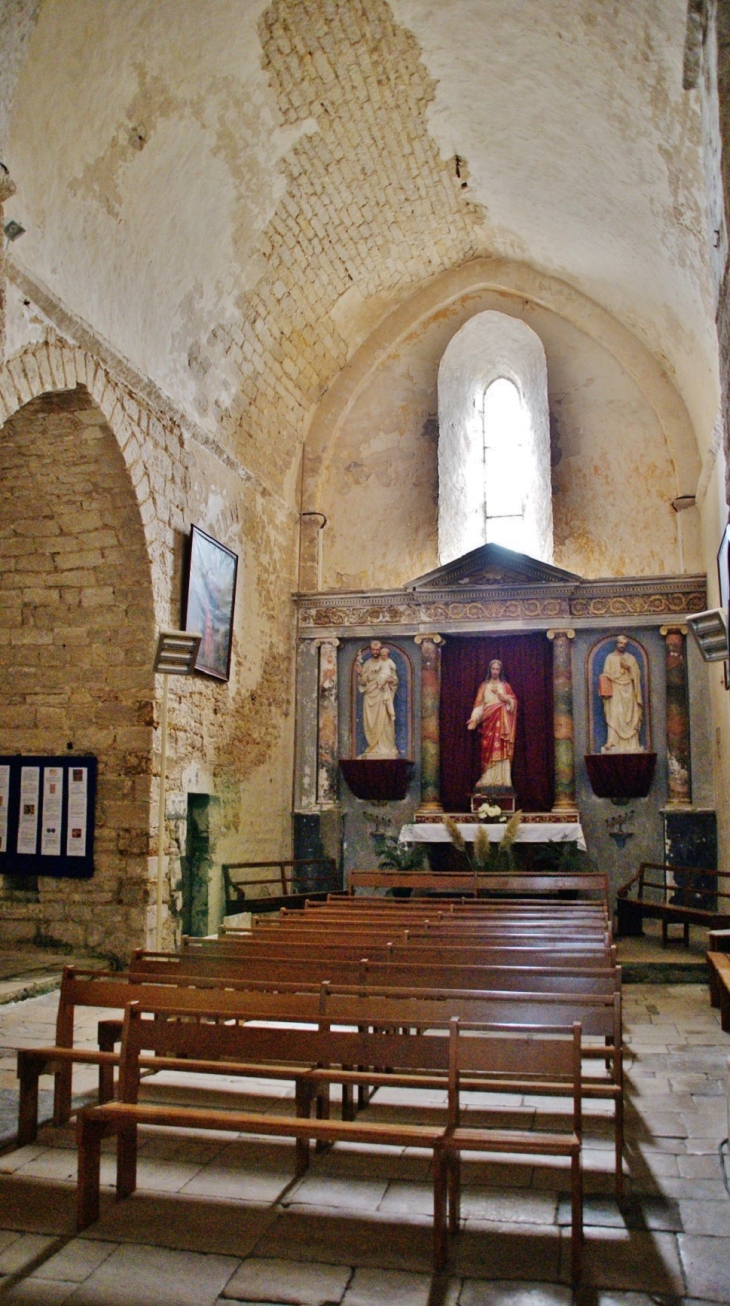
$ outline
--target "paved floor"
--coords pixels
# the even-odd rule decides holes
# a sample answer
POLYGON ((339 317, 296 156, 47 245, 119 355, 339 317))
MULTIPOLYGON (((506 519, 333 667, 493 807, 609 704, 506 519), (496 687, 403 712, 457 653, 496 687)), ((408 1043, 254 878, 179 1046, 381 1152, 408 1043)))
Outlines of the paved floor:
MULTIPOLYGON (((411 1306, 565 1306, 574 1300, 567 1283, 569 1228, 565 1172, 544 1165, 524 1166, 478 1161, 465 1165, 464 1229, 453 1242, 448 1274, 436 1281, 431 1276, 431 1192, 428 1155, 412 1150, 342 1146, 316 1157, 306 1178, 293 1182, 292 1144, 219 1136, 149 1132, 142 1143, 138 1192, 119 1206, 107 1186, 101 1220, 80 1238, 73 1235, 76 1160, 73 1130, 43 1127, 37 1144, 0 1155, 0 1300, 44 1305, 59 1302, 104 1306, 234 1306, 235 1302, 411 1306)), ((730 1302, 730 1202, 724 1185, 718 1146, 727 1133, 726 1085, 730 1037, 722 1033, 704 987, 635 985, 625 990, 628 1058, 627 1199, 620 1211, 612 1195, 612 1126, 599 1104, 590 1104, 586 1132, 586 1274, 577 1302, 584 1306, 646 1306, 650 1303, 730 1302)), ((53 1031, 57 993, 0 1008, 0 1087, 14 1094, 14 1046, 47 1042, 53 1031)), ((274 1111, 292 1103, 287 1088, 262 1081, 248 1085, 246 1100, 274 1111)), ((369 1110, 382 1116, 398 1114, 399 1093, 379 1094, 369 1110)), ((78 1041, 93 1045, 97 1012, 86 1012, 78 1041)), ((535 1105, 514 1097, 511 1108, 522 1121, 531 1118, 535 1105)), ((175 1076, 166 1075, 156 1093, 174 1097, 180 1090, 175 1076)), ((80 1071, 74 1088, 80 1093, 93 1087, 93 1073, 80 1071)), ((113 1182, 113 1157, 103 1161, 103 1181, 113 1182)), ((439 1113, 444 1098, 433 1094, 433 1111, 439 1113)), ((237 1084, 221 1085, 237 1096, 237 1084)))

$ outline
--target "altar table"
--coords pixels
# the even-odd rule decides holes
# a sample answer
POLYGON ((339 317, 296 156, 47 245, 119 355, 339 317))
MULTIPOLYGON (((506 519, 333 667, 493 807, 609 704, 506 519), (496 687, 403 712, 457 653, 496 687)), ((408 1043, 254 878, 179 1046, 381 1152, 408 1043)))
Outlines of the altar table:
MULTIPOLYGON (((529 843, 568 842, 574 843, 580 851, 586 852, 587 846, 581 824, 577 822, 535 822, 521 821, 516 834, 515 842, 529 843)), ((399 843, 451 843, 450 837, 443 822, 425 822, 405 825, 400 829, 399 843)), ((477 829, 482 828, 487 832, 490 842, 499 843, 504 835, 505 823, 472 822, 463 824, 457 821, 458 827, 465 841, 470 842, 474 840, 477 829)))

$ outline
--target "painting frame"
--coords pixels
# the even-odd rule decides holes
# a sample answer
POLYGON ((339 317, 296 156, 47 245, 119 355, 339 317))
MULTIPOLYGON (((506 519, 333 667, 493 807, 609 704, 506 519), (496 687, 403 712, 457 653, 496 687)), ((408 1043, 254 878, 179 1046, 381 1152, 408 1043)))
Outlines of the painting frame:
POLYGON ((192 524, 189 540, 185 584, 183 629, 187 631, 200 631, 203 636, 195 666, 196 671, 221 681, 229 681, 230 675, 233 622, 234 617, 238 566, 238 555, 199 527, 192 524))

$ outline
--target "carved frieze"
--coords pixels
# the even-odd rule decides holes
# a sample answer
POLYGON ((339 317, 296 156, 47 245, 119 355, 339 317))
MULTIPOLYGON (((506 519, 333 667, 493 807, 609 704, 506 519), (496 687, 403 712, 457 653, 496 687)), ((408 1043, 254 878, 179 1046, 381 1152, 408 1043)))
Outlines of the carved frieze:
POLYGON ((645 618, 679 618, 707 608, 706 581, 703 575, 565 581, 552 578, 541 583, 516 584, 513 576, 507 584, 495 585, 492 577, 483 587, 476 584, 471 574, 467 588, 462 577, 448 587, 398 590, 382 593, 334 593, 297 596, 301 631, 306 634, 325 629, 394 629, 404 633, 427 624, 439 627, 478 628, 495 622, 549 624, 565 621, 603 624, 613 618, 623 622, 645 618))

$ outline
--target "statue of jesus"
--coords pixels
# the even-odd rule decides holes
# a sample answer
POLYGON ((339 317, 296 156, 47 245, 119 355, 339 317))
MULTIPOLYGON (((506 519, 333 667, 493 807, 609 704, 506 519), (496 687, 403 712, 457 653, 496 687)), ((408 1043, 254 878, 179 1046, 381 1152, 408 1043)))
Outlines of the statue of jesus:
POLYGON ((503 678, 501 661, 495 659, 489 665, 489 677, 479 687, 471 716, 467 723, 467 729, 474 730, 479 725, 481 729, 481 760, 482 774, 476 788, 486 790, 497 787, 512 788, 511 767, 514 752, 517 712, 517 700, 510 686, 503 678))

